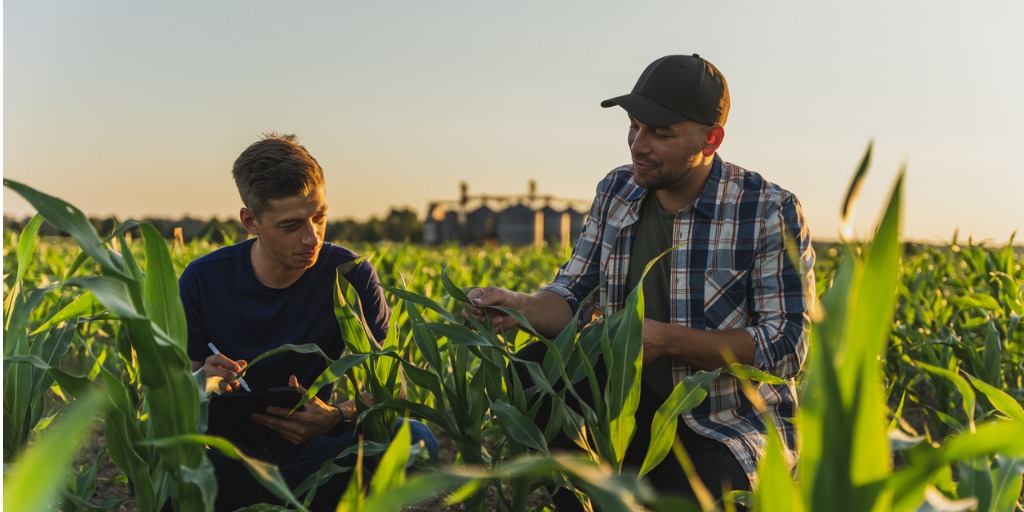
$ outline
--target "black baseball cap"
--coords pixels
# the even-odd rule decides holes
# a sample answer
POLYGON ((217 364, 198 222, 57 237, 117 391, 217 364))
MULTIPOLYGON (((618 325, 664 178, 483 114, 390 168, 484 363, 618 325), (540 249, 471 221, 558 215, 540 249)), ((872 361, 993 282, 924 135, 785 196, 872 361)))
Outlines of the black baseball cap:
POLYGON ((620 106, 641 123, 655 127, 662 127, 690 120, 706 125, 725 124, 728 116, 730 100, 726 79, 717 68, 697 54, 690 55, 674 55, 663 57, 650 64, 641 75, 631 93, 603 101, 601 107, 620 106))

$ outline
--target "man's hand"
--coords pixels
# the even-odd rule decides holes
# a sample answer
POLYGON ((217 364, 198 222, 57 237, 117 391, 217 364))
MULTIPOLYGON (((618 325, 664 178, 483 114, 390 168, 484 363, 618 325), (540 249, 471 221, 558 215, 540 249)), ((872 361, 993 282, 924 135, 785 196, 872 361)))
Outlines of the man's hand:
MULTIPOLYGON (((286 439, 295 444, 300 444, 318 435, 322 435, 328 432, 341 421, 341 414, 338 409, 327 404, 315 396, 292 414, 289 408, 271 407, 267 408, 266 414, 254 414, 251 419, 256 423, 264 425, 278 432, 286 439)), ((293 374, 289 379, 289 385, 305 392, 305 388, 299 385, 297 378, 293 374)))
POLYGON ((642 339, 643 345, 642 362, 646 364, 660 357, 665 356, 685 363, 697 369, 710 371, 727 365, 732 362, 750 365, 754 364, 755 349, 754 340, 745 329, 739 328, 722 331, 706 331, 648 319, 644 319, 642 330, 642 339))
POLYGON ((489 318, 495 330, 507 330, 517 326, 518 322, 508 314, 492 307, 493 306, 502 306, 521 311, 525 305, 522 296, 506 289, 493 287, 487 287, 473 289, 467 294, 469 299, 478 307, 468 306, 462 312, 463 317, 468 320, 471 316, 483 323, 489 318))
POLYGON ((240 388, 240 384, 236 378, 238 373, 242 371, 247 363, 245 360, 232 360, 221 354, 215 354, 206 358, 203 363, 193 362, 193 371, 197 370, 199 365, 204 372, 208 380, 214 377, 218 377, 222 379, 218 385, 221 393, 232 392, 240 388))

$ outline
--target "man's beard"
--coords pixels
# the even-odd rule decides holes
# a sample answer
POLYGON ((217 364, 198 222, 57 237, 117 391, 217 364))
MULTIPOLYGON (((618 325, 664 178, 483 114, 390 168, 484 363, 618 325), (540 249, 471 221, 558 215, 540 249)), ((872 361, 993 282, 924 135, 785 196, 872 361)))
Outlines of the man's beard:
POLYGON ((690 166, 680 169, 666 170, 664 166, 661 166, 652 171, 644 173, 637 173, 632 167, 634 180, 639 186, 652 191, 672 188, 686 180, 694 172, 695 168, 690 166))

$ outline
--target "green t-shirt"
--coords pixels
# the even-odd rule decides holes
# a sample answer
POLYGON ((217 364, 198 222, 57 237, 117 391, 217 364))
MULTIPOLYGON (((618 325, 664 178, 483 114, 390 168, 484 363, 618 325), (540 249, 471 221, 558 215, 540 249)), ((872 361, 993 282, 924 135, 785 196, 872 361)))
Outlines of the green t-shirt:
MULTIPOLYGON (((673 246, 675 218, 676 214, 665 211, 660 206, 653 192, 649 192, 643 200, 638 221, 633 225, 634 235, 629 260, 625 289, 631 292, 638 284, 648 263, 663 252, 673 246)), ((649 319, 667 323, 671 321, 670 304, 672 254, 667 254, 656 262, 644 280, 644 316, 649 319)), ((642 373, 642 382, 649 388, 665 399, 674 387, 671 371, 671 360, 665 356, 644 365, 642 373)))

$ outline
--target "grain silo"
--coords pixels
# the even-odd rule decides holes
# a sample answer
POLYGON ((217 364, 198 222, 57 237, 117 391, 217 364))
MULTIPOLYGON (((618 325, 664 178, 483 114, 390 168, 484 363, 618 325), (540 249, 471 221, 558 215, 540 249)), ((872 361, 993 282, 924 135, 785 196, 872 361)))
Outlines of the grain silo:
POLYGON ((437 245, 443 242, 441 235, 441 228, 444 218, 445 208, 437 203, 429 203, 427 210, 427 215, 424 221, 423 228, 423 243, 427 245, 437 245))
POLYGON ((466 214, 465 241, 469 243, 479 243, 488 240, 495 239, 497 236, 496 226, 498 213, 484 205, 466 214))
POLYGON ((565 212, 569 218, 568 238, 571 245, 574 245, 581 234, 587 214, 570 207, 565 210, 565 212))
POLYGON ((568 215, 561 211, 555 209, 550 206, 545 206, 539 212, 542 218, 542 227, 543 225, 542 237, 545 243, 550 246, 557 247, 562 247, 566 242, 568 227, 568 215))
POLYGON ((458 241, 460 230, 460 221, 458 212, 440 203, 431 203, 428 207, 428 214, 423 226, 423 243, 427 245, 437 245, 454 241, 458 241))
POLYGON ((498 240, 500 244, 516 246, 522 246, 534 244, 539 230, 543 227, 538 225, 538 215, 533 209, 525 205, 519 204, 508 208, 498 214, 496 226, 498 240))
POLYGON ((454 242, 458 242, 460 239, 461 225, 458 211, 449 210, 444 213, 444 218, 441 225, 441 237, 443 243, 454 242))

